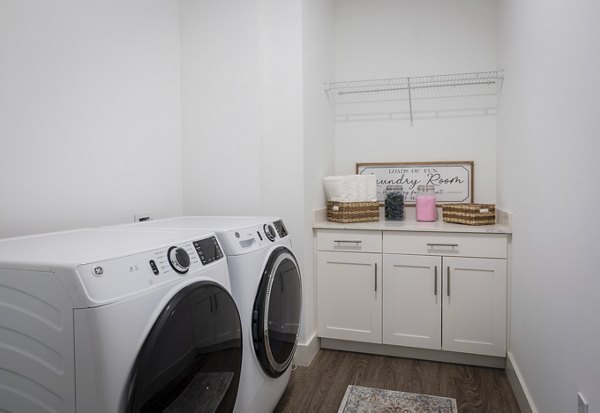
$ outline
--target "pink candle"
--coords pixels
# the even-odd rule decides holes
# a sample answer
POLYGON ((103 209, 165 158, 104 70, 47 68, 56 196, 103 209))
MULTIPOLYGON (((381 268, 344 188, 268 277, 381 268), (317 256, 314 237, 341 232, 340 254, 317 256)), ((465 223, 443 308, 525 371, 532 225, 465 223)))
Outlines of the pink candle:
POLYGON ((416 197, 416 221, 434 221, 437 219, 436 200, 435 196, 424 195, 416 197))

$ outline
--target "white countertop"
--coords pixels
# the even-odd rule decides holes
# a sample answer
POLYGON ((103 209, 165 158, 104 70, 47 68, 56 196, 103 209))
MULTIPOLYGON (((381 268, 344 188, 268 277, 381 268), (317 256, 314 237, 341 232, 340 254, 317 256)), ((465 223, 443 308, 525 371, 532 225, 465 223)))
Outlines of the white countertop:
POLYGON ((506 212, 497 210, 497 221, 502 222, 494 225, 487 225, 475 226, 450 223, 444 222, 441 218, 441 211, 438 215, 440 218, 434 222, 417 222, 410 209, 406 209, 406 216, 404 220, 400 221, 386 221, 380 213, 380 221, 374 222, 348 223, 339 223, 326 221, 326 209, 315 210, 314 229, 361 230, 398 231, 442 232, 465 233, 482 233, 511 234, 512 230, 510 226, 510 215, 506 212))

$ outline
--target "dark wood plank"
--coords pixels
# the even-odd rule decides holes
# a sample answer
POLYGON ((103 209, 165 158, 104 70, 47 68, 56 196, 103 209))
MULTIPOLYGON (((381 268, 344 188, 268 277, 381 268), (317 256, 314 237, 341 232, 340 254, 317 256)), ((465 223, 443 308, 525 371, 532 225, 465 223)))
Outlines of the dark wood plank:
POLYGON ((516 413, 520 412, 504 370, 496 369, 391 357, 327 350, 321 350, 308 368, 299 367, 294 370, 289 384, 276 409, 276 413, 291 412, 337 412, 348 384, 456 398, 459 413, 489 412, 516 413))

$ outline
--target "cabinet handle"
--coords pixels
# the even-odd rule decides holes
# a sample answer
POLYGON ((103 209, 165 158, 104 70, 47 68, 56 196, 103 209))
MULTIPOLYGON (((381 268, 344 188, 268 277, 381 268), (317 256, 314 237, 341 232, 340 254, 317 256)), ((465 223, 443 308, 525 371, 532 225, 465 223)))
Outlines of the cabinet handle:
POLYGON ((452 243, 427 243, 426 245, 431 248, 434 248, 435 246, 448 247, 458 247, 459 245, 460 244, 452 243))
POLYGON ((374 279, 375 285, 375 292, 377 292, 377 265, 379 264, 375 263, 374 279))
POLYGON ((450 297, 450 268, 448 265, 447 270, 447 296, 450 297))
POLYGON ((332 242, 340 244, 343 243, 352 243, 357 245, 362 243, 362 241, 360 240, 335 240, 332 242))
POLYGON ((437 296, 438 286, 438 271, 437 266, 436 264, 434 272, 435 276, 434 289, 434 295, 437 296))

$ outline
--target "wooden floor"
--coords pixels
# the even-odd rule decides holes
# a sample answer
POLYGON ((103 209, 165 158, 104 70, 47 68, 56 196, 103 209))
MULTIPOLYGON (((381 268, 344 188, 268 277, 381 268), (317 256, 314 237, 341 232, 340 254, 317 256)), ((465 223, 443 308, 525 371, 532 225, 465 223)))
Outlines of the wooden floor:
POLYGON ((456 398, 459 413, 474 412, 520 412, 504 370, 409 359, 326 350, 321 350, 309 367, 298 367, 292 374, 290 382, 275 411, 280 412, 337 412, 348 384, 456 398))

